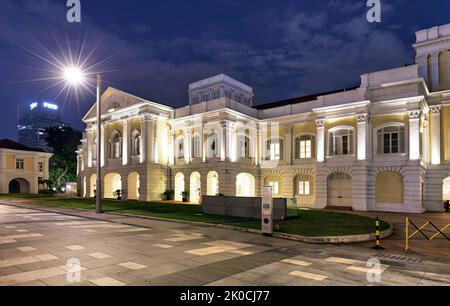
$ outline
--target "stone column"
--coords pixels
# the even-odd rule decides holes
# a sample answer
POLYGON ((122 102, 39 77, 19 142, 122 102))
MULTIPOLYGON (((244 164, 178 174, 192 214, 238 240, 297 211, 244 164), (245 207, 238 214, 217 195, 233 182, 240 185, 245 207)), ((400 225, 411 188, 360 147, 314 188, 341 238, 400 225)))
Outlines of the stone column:
POLYGON ((155 124, 152 116, 148 121, 147 131, 148 135, 148 143, 147 141, 148 147, 147 146, 148 153, 148 160, 153 163, 155 160, 155 124))
POLYGON ((366 160, 367 156, 367 149, 368 121, 368 114, 358 114, 357 117, 357 159, 360 161, 366 160))
POLYGON ((169 140, 169 165, 174 165, 175 163, 175 149, 176 151, 175 144, 175 133, 173 129, 170 129, 169 132, 170 135, 169 140))
POLYGON ((229 122, 227 130, 227 137, 228 155, 230 160, 234 162, 236 162, 238 159, 237 153, 238 149, 237 142, 238 142, 236 130, 236 124, 232 122, 229 122))
POLYGON ((422 149, 421 147, 422 155, 422 160, 428 164, 430 163, 430 129, 429 125, 430 123, 427 117, 428 116, 423 115, 422 118, 423 122, 422 125, 422 149))
POLYGON ((190 163, 191 159, 192 140, 192 137, 190 128, 189 127, 184 129, 184 151, 185 163, 188 164, 190 163))
POLYGON ((420 158, 420 119, 422 114, 420 110, 416 110, 418 111, 413 111, 409 112, 409 152, 410 160, 419 160, 420 158))
POLYGON ((101 145, 100 143, 101 151, 101 167, 105 167, 107 166, 108 154, 108 145, 109 139, 107 139, 106 134, 106 132, 105 134, 107 128, 106 124, 102 124, 101 127, 101 145))
POLYGON ((260 126, 259 130, 258 131, 258 139, 259 157, 259 162, 261 166, 265 161, 266 150, 264 142, 264 128, 260 126))
MULTIPOLYGON (((81 155, 78 151, 77 153, 77 177, 80 174, 81 170, 81 155)), ((44 166, 45 168, 45 165, 44 166)))
POLYGON ((221 161, 230 160, 234 157, 233 156, 232 134, 234 128, 232 122, 226 120, 221 122, 222 128, 222 133, 221 154, 221 161))
POLYGON ((432 91, 435 92, 440 90, 439 77, 440 72, 439 71, 439 52, 431 54, 432 66, 432 91))
POLYGON ((317 132, 317 150, 316 148, 317 160, 319 162, 324 162, 325 160, 325 123, 326 123, 324 119, 318 119, 320 120, 316 120, 317 132))
POLYGON ((204 128, 201 132, 202 150, 202 161, 204 164, 207 160, 208 145, 207 141, 210 136, 211 136, 211 132, 209 130, 205 129, 204 128))
POLYGON ((441 106, 439 105, 430 107, 431 115, 431 163, 434 165, 441 165, 441 106))
POLYGON ((129 132, 130 134, 129 128, 130 124, 128 119, 126 119, 122 121, 123 126, 123 130, 122 147, 123 145, 122 154, 122 164, 125 166, 129 164, 130 146, 130 137, 129 132))
POLYGON ((227 122, 223 121, 221 123, 221 128, 219 136, 220 146, 220 155, 221 161, 226 161, 226 154, 227 150, 226 139, 226 123, 227 122))
POLYGON ((450 61, 449 59, 447 69, 449 77, 448 78, 448 82, 446 90, 447 88, 447 90, 450 89, 450 61))
POLYGON ((94 139, 93 138, 93 132, 92 128, 89 128, 87 131, 87 149, 88 153, 87 156, 88 168, 91 168, 93 165, 93 156, 92 147, 94 139))
POLYGON ((259 164, 258 159, 258 130, 256 126, 250 130, 250 135, 249 133, 250 138, 251 150, 251 156, 253 165, 255 165, 255 166, 259 164))
POLYGON ((292 163, 292 130, 293 130, 292 126, 288 126, 286 127, 285 128, 285 142, 284 155, 284 159, 287 165, 291 165, 292 163))
POLYGON ((141 130, 140 155, 140 162, 143 163, 147 163, 148 161, 148 152, 149 122, 151 119, 151 114, 147 113, 143 113, 145 114, 141 114, 141 130))

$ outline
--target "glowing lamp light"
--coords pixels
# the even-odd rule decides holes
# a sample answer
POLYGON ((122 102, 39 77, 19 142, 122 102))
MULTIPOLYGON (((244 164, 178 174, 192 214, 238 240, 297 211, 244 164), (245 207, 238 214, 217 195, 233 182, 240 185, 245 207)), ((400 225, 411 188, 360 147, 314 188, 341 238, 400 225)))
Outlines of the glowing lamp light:
POLYGON ((69 84, 73 85, 77 85, 83 83, 85 78, 82 71, 79 68, 75 67, 69 67, 64 69, 64 78, 69 84))

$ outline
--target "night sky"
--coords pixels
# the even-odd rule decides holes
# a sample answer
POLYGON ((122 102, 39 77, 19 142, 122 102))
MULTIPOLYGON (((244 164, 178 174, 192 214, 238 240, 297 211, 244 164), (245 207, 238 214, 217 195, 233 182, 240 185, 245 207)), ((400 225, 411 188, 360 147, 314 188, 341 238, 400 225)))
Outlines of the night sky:
POLYGON ((414 53, 411 47, 415 40, 414 32, 424 28, 450 23, 450 2, 446 0, 382 0, 382 23, 370 25, 366 20, 366 0, 273 0, 164 0, 82 0, 82 24, 71 24, 66 21, 66 0, 0 0, 0 138, 16 139, 17 107, 19 103, 30 103, 37 99, 53 101, 63 104, 64 119, 76 128, 82 128, 81 119, 95 101, 93 90, 82 90, 76 95, 71 93, 54 79, 60 75, 54 64, 79 57, 86 59, 85 66, 91 66, 90 72, 102 72, 108 86, 112 86, 150 100, 178 107, 188 104, 187 89, 188 83, 223 72, 253 87, 256 96, 255 103, 259 104, 308 94, 358 85, 359 76, 364 73, 414 63, 414 53))

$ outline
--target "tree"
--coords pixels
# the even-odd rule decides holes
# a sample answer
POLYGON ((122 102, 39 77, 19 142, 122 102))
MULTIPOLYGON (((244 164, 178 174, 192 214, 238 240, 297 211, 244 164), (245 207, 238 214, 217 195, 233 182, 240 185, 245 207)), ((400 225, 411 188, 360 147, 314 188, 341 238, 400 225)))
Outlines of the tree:
POLYGON ((61 187, 67 182, 76 181, 77 154, 76 153, 82 137, 82 133, 69 127, 51 127, 46 130, 48 135, 46 140, 48 145, 52 150, 53 155, 50 160, 50 172, 49 176, 54 186, 57 190, 61 190, 61 187))

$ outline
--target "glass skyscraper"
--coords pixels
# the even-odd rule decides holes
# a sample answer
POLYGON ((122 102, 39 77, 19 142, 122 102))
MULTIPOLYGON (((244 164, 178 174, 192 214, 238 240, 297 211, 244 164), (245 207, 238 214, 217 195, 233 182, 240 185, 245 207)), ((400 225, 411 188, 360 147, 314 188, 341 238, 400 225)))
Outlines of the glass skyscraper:
POLYGON ((18 142, 31 148, 41 149, 47 152, 51 151, 47 144, 46 139, 47 136, 46 129, 50 127, 64 127, 69 125, 63 122, 62 121, 61 110, 59 105, 53 102, 39 101, 30 103, 21 105, 20 104, 18 114, 18 142))

